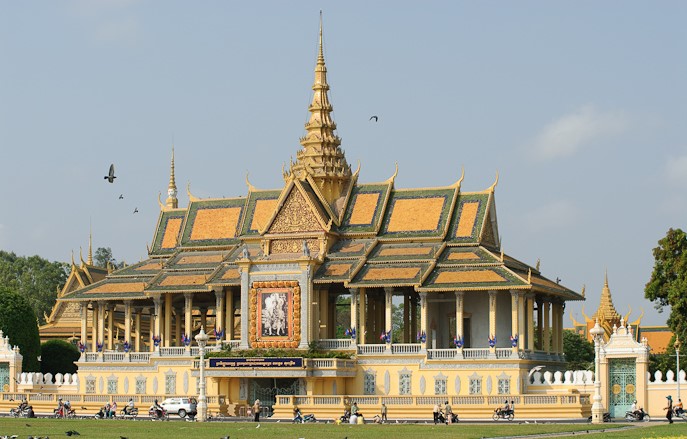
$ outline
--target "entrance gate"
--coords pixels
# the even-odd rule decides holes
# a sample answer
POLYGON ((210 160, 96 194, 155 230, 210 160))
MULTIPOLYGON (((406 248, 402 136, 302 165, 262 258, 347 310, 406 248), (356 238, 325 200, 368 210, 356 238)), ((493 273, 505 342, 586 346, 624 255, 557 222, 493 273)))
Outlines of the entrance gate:
POLYGON ((250 401, 260 400, 262 409, 261 416, 271 416, 273 406, 276 402, 277 395, 295 395, 299 394, 299 390, 298 379, 289 379, 281 378, 279 379, 267 378, 257 379, 252 380, 251 392, 252 398, 249 398, 250 401))
POLYGON ((10 381, 9 372, 9 363, 0 363, 0 391, 9 392, 9 385, 10 381))
POLYGON ((624 358, 622 359, 609 359, 609 410, 611 417, 625 417, 625 412, 629 410, 632 403, 636 398, 636 363, 635 358, 624 358))

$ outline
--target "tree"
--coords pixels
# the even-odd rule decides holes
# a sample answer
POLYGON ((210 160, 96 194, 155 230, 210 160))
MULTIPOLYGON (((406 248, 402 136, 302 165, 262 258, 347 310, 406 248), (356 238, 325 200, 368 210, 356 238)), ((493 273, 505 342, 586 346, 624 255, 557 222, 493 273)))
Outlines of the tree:
POLYGON ((0 328, 9 339, 11 344, 19 346, 21 355, 23 356, 23 371, 39 371, 38 357, 40 354, 40 341, 37 320, 34 310, 27 299, 12 289, 4 286, 0 286, 0 328))
POLYGON ((94 265, 103 268, 107 268, 109 262, 115 269, 119 269, 125 267, 125 262, 118 262, 113 256, 112 251, 110 247, 101 247, 97 248, 93 257, 94 265))
POLYGON ((645 297, 655 303, 655 307, 661 313, 666 306, 670 306, 670 313, 667 324, 683 341, 687 332, 687 235, 680 229, 671 228, 663 239, 658 241, 658 246, 652 250, 655 262, 651 277, 645 288, 645 297))
POLYGON ((563 336, 563 346, 568 370, 584 370, 593 369, 594 358, 595 354, 593 344, 572 330, 565 330, 563 336))
POLYGON ((36 316, 40 318, 41 322, 45 322, 44 315, 50 312, 55 302, 57 294, 57 289, 63 286, 68 275, 68 265, 60 262, 51 262, 38 256, 23 257, 11 252, 0 251, 0 284, 13 290, 28 300, 36 316))
POLYGON ((53 376, 58 373, 68 373, 72 374, 77 372, 77 366, 73 363, 80 358, 80 354, 77 348, 73 344, 63 340, 49 340, 41 345, 41 373, 51 373, 53 376))

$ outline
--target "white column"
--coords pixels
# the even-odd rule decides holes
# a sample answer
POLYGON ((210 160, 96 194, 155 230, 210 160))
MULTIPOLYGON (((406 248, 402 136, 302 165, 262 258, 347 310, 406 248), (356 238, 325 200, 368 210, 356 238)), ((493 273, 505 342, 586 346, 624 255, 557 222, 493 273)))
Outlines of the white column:
POLYGON ((366 289, 361 287, 358 291, 359 297, 359 319, 358 338, 360 344, 366 344, 367 336, 366 337, 367 329, 367 306, 366 308, 367 296, 366 289))
POLYGON ((455 291, 456 309, 456 336, 463 339, 464 331, 463 323, 464 317, 464 291, 455 291))
POLYGON ((141 317, 142 309, 137 307, 134 311, 134 316, 135 334, 136 334, 134 346, 134 352, 140 352, 141 345, 140 345, 143 334, 141 324, 141 317))
POLYGON ((131 301, 124 301, 124 324, 125 328, 124 339, 125 342, 131 343, 131 313, 132 309, 131 305, 131 301))
POLYGON ((215 330, 227 329, 221 326, 224 324, 224 308, 225 294, 223 288, 219 291, 215 291, 215 296, 216 300, 215 307, 215 330))
POLYGON ((98 310, 98 338, 97 343, 104 343, 105 327, 105 313, 106 307, 105 303, 99 303, 98 310))
POLYGON ((174 341, 176 346, 183 346, 183 344, 181 340, 181 323, 182 321, 180 309, 176 308, 174 309, 175 313, 175 323, 174 327, 175 337, 174 341))
POLYGON ((496 337, 496 306, 497 292, 492 290, 493 291, 489 291, 489 337, 496 337))
POLYGON ((80 342, 85 346, 88 342, 87 337, 88 339, 87 327, 88 321, 87 317, 88 313, 88 302, 81 302, 80 305, 81 330, 80 337, 80 342))
POLYGON ((518 347, 521 351, 526 349, 527 332, 526 319, 526 311, 527 299, 523 293, 519 293, 518 320, 518 332, 519 336, 518 347))
POLYGON ((551 305, 549 301, 542 301, 543 311, 543 350, 549 354, 551 350, 550 327, 550 305, 551 305))
POLYGON ((108 305, 107 327, 108 325, 107 346, 108 351, 113 349, 114 332, 113 316, 116 305, 114 302, 108 305))
POLYGON ((527 347, 530 351, 534 351, 535 347, 534 342, 534 335, 535 331, 534 322, 534 294, 527 294, 527 310, 528 334, 527 347))
POLYGON ((403 336, 402 343, 411 343, 412 334, 410 322, 410 295, 406 290, 403 294, 403 336))
POLYGON ((98 302, 91 302, 92 308, 92 331, 91 338, 92 336, 91 349, 92 352, 96 352, 96 344, 98 341, 99 314, 98 309, 98 302))
MULTIPOLYGON (((161 324, 162 304, 162 300, 160 295, 153 296, 154 306, 154 315, 153 336, 160 336, 161 330, 161 324)), ((159 351, 159 346, 153 350, 159 351)), ((151 346, 155 347, 154 346, 151 340, 151 346)))
POLYGON ((358 323, 357 321, 358 307, 358 290, 354 288, 350 288, 349 290, 351 298, 350 307, 350 322, 351 328, 356 330, 356 342, 359 336, 358 330, 361 329, 357 327, 358 323))
POLYGON ((395 288, 387 287, 383 290, 385 290, 385 330, 387 333, 391 333, 393 328, 392 323, 392 305, 394 289, 395 288))
POLYGON ((233 340, 234 336, 234 319, 233 296, 233 291, 230 287, 225 294, 225 332, 225 339, 228 341, 233 340))
POLYGON ((173 297, 171 293, 166 293, 164 300, 164 333, 162 338, 164 343, 164 347, 170 347, 172 338, 172 301, 173 297))
POLYGON ((520 299, 519 292, 511 289, 511 336, 515 336, 517 334, 519 338, 522 334, 519 334, 519 316, 518 312, 520 303, 520 299))
MULTIPOLYGON (((427 302, 427 294, 429 293, 424 292, 420 292, 420 325, 421 329, 420 330, 423 334, 428 335, 428 328, 427 324, 428 322, 427 307, 428 309, 427 302)), ((426 349, 426 340, 421 343, 423 349, 426 349)))
POLYGON ((185 302, 184 309, 185 313, 184 332, 189 338, 193 339, 192 319, 192 315, 193 297, 191 293, 184 293, 185 302))

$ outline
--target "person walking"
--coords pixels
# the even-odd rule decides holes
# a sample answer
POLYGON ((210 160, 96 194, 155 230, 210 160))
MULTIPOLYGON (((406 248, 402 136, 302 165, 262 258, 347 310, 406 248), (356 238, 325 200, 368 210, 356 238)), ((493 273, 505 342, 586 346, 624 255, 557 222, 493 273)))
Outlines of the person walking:
POLYGON ((663 409, 666 410, 666 417, 671 425, 673 422, 672 418, 673 416, 673 404, 671 395, 669 395, 665 398, 668 400, 668 405, 663 409))
POLYGON ((252 408, 254 415, 254 420, 255 422, 259 422, 260 412, 261 408, 260 401, 259 399, 256 399, 252 407, 252 408))
POLYGON ((382 403, 381 408, 381 423, 388 422, 387 415, 387 408, 385 404, 386 403, 382 403))
POLYGON ((437 424, 439 421, 439 416, 440 410, 441 410, 438 402, 436 403, 435 404, 433 410, 433 418, 434 424, 437 424))
POLYGON ((452 423, 452 416, 453 414, 451 404, 450 406, 449 401, 446 401, 444 410, 445 412, 446 423, 447 425, 452 423))

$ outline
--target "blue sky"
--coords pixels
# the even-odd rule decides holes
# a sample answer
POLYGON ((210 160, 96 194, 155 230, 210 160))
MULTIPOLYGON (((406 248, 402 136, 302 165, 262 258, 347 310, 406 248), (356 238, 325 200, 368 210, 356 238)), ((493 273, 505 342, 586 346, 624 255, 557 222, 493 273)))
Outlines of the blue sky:
MULTIPOLYGON (((281 188, 281 167, 298 149, 309 104, 316 54, 319 9, 324 10, 325 52, 335 119, 349 163, 362 162, 361 182, 386 180, 399 162, 398 188, 451 185, 465 166, 464 191, 483 190, 501 173, 496 195, 499 225, 505 252, 533 265, 539 257, 543 274, 578 291, 586 284, 588 315, 596 309, 606 268, 616 307, 621 313, 645 311, 644 323, 663 324, 667 314, 658 314, 642 295, 653 266, 652 249, 671 226, 683 228, 687 210, 687 109, 686 4, 682 2, 326 2, 204 2, 100 1, 0 2, 0 249, 64 261, 88 243, 89 223, 93 226, 94 247, 110 246, 118 259, 134 262, 145 256, 159 212, 156 196, 167 189, 171 143, 176 144, 177 174, 181 205, 186 205, 185 185, 190 181, 193 194, 200 197, 245 196, 245 173, 258 188, 281 188), (115 163, 119 177, 112 186, 102 179, 110 163, 115 163), (372 114, 380 116, 377 124, 368 120, 372 114)), ((580 317, 581 303, 569 303, 566 310, 580 317)))

